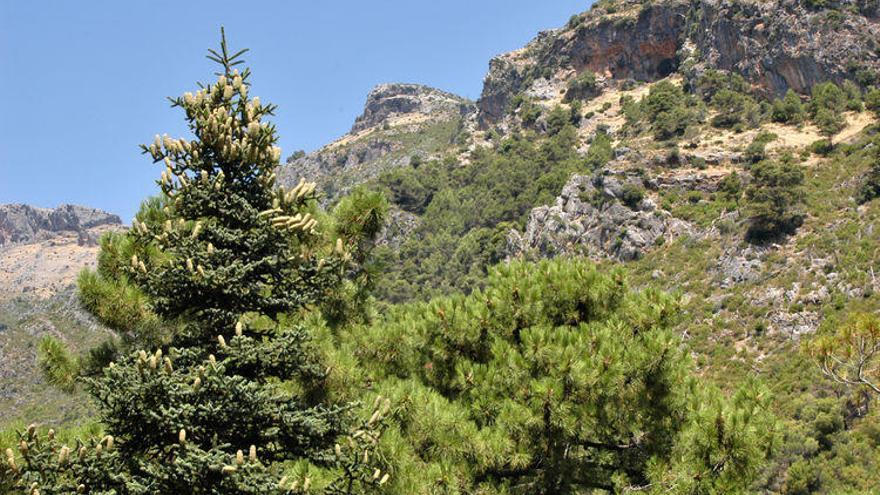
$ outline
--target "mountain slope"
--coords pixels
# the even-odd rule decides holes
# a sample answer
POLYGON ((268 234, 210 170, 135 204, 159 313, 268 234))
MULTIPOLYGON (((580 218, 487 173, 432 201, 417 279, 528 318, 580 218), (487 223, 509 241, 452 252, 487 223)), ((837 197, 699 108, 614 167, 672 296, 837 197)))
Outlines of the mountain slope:
POLYGON ((452 144, 465 118, 473 112, 474 105, 464 98, 422 85, 397 83, 379 85, 368 94, 363 114, 357 118, 350 132, 344 136, 312 153, 291 156, 278 173, 281 184, 294 185, 299 178, 317 182, 320 190, 324 191, 326 200, 336 199, 352 187, 376 176, 383 171, 436 157, 452 144))
MULTIPOLYGON (((773 457, 753 490, 757 493, 866 493, 880 484, 880 438, 876 413, 861 393, 831 384, 801 349, 803 343, 848 321, 855 313, 880 311, 876 271, 880 271, 880 200, 863 194, 880 162, 877 108, 868 91, 880 81, 878 2, 874 1, 604 0, 559 29, 542 33, 524 48, 492 59, 478 103, 420 85, 390 84, 374 88, 350 133, 311 154, 295 154, 277 173, 282 184, 293 185, 301 178, 317 181, 329 206, 358 184, 387 192, 393 209, 372 261, 382 267, 375 293, 385 303, 405 302, 458 291, 468 292, 484 283, 487 268, 504 260, 586 256, 608 269, 622 264, 636 287, 658 287, 681 294, 685 307, 676 331, 687 339, 702 377, 729 390, 755 376, 771 387, 782 434, 773 457), (781 205, 769 236, 755 238, 754 227, 768 208, 759 201, 765 192, 781 205)), ((23 259, 0 283, 16 287, 49 288, 50 299, 25 299, 19 293, 0 309, 0 350, 19 359, 6 371, 10 397, 23 395, 27 381, 38 382, 31 349, 36 335, 56 331, 70 342, 86 342, 104 334, 87 319, 81 319, 62 289, 75 267, 93 255, 86 251, 53 282, 25 278, 52 265, 55 236, 39 244, 15 244, 0 260, 23 259)), ((13 417, 47 397, 38 390, 6 413, 13 417)), ((37 228, 5 236, 9 239, 41 239, 37 228)), ((40 414, 53 422, 65 416, 40 414)))
MULTIPOLYGON (((454 141, 433 149, 428 160, 393 165, 363 174, 352 169, 345 181, 384 189, 396 208, 389 241, 376 254, 385 269, 378 283, 378 296, 393 303, 479 287, 489 266, 507 259, 586 255, 609 267, 624 262, 636 284, 681 292, 686 308, 678 331, 688 339, 704 377, 730 389, 754 376, 772 387, 784 438, 754 491, 778 493, 835 493, 868 490, 880 483, 875 416, 869 415, 860 394, 832 385, 801 349, 803 343, 842 324, 859 312, 880 312, 876 271, 880 270, 877 230, 880 202, 860 199, 870 172, 880 161, 877 116, 864 107, 865 92, 878 83, 880 26, 876 2, 662 0, 598 2, 591 11, 573 16, 566 27, 542 33, 524 48, 492 59, 480 100, 461 120, 454 141), (750 237, 756 219, 753 198, 762 170, 784 163, 803 174, 791 212, 796 222, 763 241, 750 237)), ((286 168, 288 182, 297 178, 295 161, 286 168)), ((330 180, 342 169, 327 169, 330 180)))
POLYGON ((36 345, 43 336, 53 336, 65 343, 75 352, 86 350, 104 341, 111 333, 80 308, 75 289, 76 277, 83 268, 95 266, 99 249, 97 241, 103 233, 123 228, 119 217, 96 209, 72 205, 63 205, 55 209, 36 208, 26 205, 0 205, 0 238, 10 242, 0 244, 0 363, 0 414, 6 423, 13 420, 30 421, 44 421, 55 424, 78 422, 89 416, 90 406, 78 396, 66 394, 45 383, 37 363, 36 345))

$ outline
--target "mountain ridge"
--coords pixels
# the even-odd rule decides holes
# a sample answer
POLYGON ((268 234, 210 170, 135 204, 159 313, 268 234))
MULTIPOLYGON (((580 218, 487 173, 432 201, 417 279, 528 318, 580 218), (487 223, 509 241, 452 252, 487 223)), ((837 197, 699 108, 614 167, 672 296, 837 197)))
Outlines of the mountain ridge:
POLYGON ((19 203, 13 204, 0 204, 0 246, 15 243, 26 243, 45 240, 58 233, 65 232, 74 232, 81 236, 80 242, 84 244, 94 244, 97 239, 93 236, 89 236, 89 230, 97 227, 109 225, 122 225, 122 221, 117 215, 94 208, 70 204, 63 204, 55 208, 41 208, 19 203))

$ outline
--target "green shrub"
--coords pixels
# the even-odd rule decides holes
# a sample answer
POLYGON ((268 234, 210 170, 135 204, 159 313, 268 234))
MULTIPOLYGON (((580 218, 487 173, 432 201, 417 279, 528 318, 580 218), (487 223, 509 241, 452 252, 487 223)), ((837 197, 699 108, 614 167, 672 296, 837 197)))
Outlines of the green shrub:
POLYGON ((809 106, 813 118, 820 109, 827 109, 837 113, 843 112, 846 108, 848 98, 845 92, 833 82, 820 83, 813 86, 811 100, 809 106))
POLYGON ((528 99, 524 99, 519 106, 519 116, 525 126, 532 126, 540 117, 542 113, 541 107, 537 104, 528 99))
POLYGON ((766 158, 766 154, 765 151, 766 145, 775 140, 778 136, 773 133, 763 131, 758 133, 746 149, 745 154, 745 159, 750 163, 756 163, 766 158))
POLYGON ((875 143, 873 150, 868 159, 872 162, 868 171, 861 180, 857 196, 857 203, 862 204, 874 199, 880 197, 880 151, 875 143))
POLYGON ((589 170, 594 170, 600 168, 610 161, 613 157, 612 140, 610 136, 605 132, 597 131, 587 151, 585 159, 585 164, 589 170))
POLYGON ((707 168, 707 164, 706 160, 702 157, 698 156, 689 156, 688 161, 691 166, 700 170, 704 170, 707 168))
POLYGON ((828 156, 834 149, 834 147, 830 140, 825 139, 821 139, 815 141, 810 144, 810 151, 817 155, 824 156, 828 156))
POLYGON ((572 125, 573 119, 573 113, 571 109, 556 105, 551 110, 546 117, 547 127, 547 133, 552 136, 557 134, 567 126, 572 125))
POLYGON ((857 112, 860 112, 864 110, 863 100, 861 90, 852 80, 846 80, 841 84, 841 89, 844 93, 846 97, 846 110, 857 112))
POLYGON ((592 99, 599 94, 599 90, 595 74, 588 70, 585 70, 580 73, 568 83, 565 95, 565 100, 567 101, 592 99))
POLYGON ((668 140, 682 135, 687 127, 696 121, 695 113, 691 107, 692 99, 682 91, 681 87, 664 80, 652 86, 649 92, 641 102, 642 114, 650 122, 654 137, 658 140, 668 140))
POLYGON ((753 165, 751 169, 753 179, 745 192, 746 210, 750 223, 747 235, 748 239, 754 241, 762 241, 775 238, 792 232, 802 223, 803 215, 801 208, 804 198, 803 184, 804 174, 802 167, 791 160, 785 158, 778 161, 766 160, 753 165))
POLYGON ((644 188, 638 185, 631 183, 627 183, 622 187, 621 198, 621 202, 632 209, 636 209, 644 198, 644 188))
POLYGON ((711 118, 711 123, 714 127, 725 128, 731 128, 741 124, 751 127, 757 126, 760 122, 760 112, 759 107, 751 97, 745 94, 726 89, 722 89, 713 96, 710 106, 717 110, 718 113, 711 118))
POLYGON ((872 111, 875 115, 880 116, 880 89, 875 87, 868 91, 865 97, 865 105, 868 110, 872 111))
POLYGON ((710 102, 715 96, 719 92, 723 90, 730 91, 741 94, 747 94, 750 90, 749 86, 743 77, 735 73, 710 69, 705 72, 697 81, 693 89, 705 102, 710 102))
POLYGON ((287 158, 287 162, 291 162, 299 159, 304 157, 306 154, 304 150, 298 150, 293 153, 287 158))
POLYGON ((743 182, 739 174, 735 171, 726 176, 719 182, 718 191, 727 199, 736 202, 738 202, 741 195, 742 194, 743 182))
POLYGON ((789 89, 781 100, 777 98, 773 101, 771 113, 771 118, 774 122, 790 124, 798 124, 804 121, 805 115, 805 111, 801 99, 793 90, 789 89))
POLYGON ((819 108, 812 119, 822 134, 830 138, 840 132, 845 127, 845 120, 841 114, 826 108, 819 108))
POLYGON ((849 100, 847 94, 839 87, 832 82, 816 84, 812 89, 812 97, 809 106, 810 113, 812 121, 819 127, 821 133, 829 138, 841 131, 845 123, 842 112, 846 110, 849 100))

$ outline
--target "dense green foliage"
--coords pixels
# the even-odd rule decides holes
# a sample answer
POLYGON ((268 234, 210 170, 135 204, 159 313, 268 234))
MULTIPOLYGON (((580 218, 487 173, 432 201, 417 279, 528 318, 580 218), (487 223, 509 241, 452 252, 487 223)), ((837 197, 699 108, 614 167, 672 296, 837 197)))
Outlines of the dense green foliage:
POLYGON ((697 122, 698 116, 694 108, 695 98, 687 93, 679 86, 668 81, 664 80, 652 86, 648 93, 640 103, 640 116, 647 121, 654 136, 658 140, 667 140, 679 137, 683 135, 688 126, 697 122))
MULTIPOLYGON (((106 437, 76 443, 75 451, 29 429, 21 434, 18 461, 10 450, 2 482, 24 489, 33 486, 45 493, 83 492, 116 494, 191 493, 214 494, 299 492, 309 478, 279 482, 281 462, 311 463, 332 473, 322 489, 327 493, 353 493, 381 481, 367 457, 378 431, 380 409, 362 426, 350 421, 351 404, 330 402, 325 389, 326 366, 295 314, 306 306, 320 304, 331 290, 338 289, 350 268, 353 255, 375 234, 384 214, 383 203, 365 194, 338 208, 345 225, 332 244, 318 231, 333 225, 316 219, 314 184, 301 183, 290 190, 276 187, 273 174, 281 156, 274 127, 264 121, 275 107, 248 97, 250 71, 234 69, 243 51, 229 55, 224 38, 219 52, 209 51, 222 70, 216 82, 170 101, 183 110, 194 141, 159 136, 142 150, 166 168, 159 183, 165 202, 149 204, 128 233, 106 238, 98 273, 82 275, 84 304, 110 325, 137 332, 150 316, 143 308, 143 298, 169 332, 155 351, 122 349, 105 368, 84 381, 97 406, 106 437), (343 447, 333 446, 352 426, 362 432, 343 447), (134 294, 115 305, 113 294, 134 294)), ((61 364, 72 360, 50 342, 42 347, 50 376, 63 376, 61 364)))
POLYGON ((774 134, 766 132, 759 132, 754 138, 745 151, 745 159, 750 163, 757 163, 767 158, 765 150, 767 145, 778 137, 774 134))
POLYGON ((566 101, 579 100, 583 100, 592 98, 598 95, 598 88, 595 74, 587 69, 579 74, 569 82, 566 90, 565 97, 566 101))
MULTIPOLYGON (((568 87, 567 104, 550 108, 519 94, 511 105, 513 131, 504 137, 488 132, 489 147, 392 169, 323 212, 309 183, 288 191, 275 186, 271 171, 278 164, 274 129, 262 121, 273 109, 247 98, 248 74, 224 65, 223 77, 195 95, 173 100, 185 111, 197 141, 162 138, 144 150, 171 167, 162 176, 160 195, 144 204, 131 232, 104 237, 97 270, 82 272, 79 300, 119 337, 78 356, 50 337, 40 342, 40 364, 48 381, 68 391, 85 384, 98 403, 101 425, 73 437, 20 426, 20 433, 0 432, 4 444, 19 444, 0 461, 0 491, 70 493, 81 484, 87 493, 620 493, 867 492, 880 484, 880 436, 876 419, 876 352, 865 357, 866 342, 877 348, 876 315, 849 318, 807 345, 808 355, 787 354, 794 336, 771 334, 780 316, 828 318, 857 306, 877 308, 867 268, 876 262, 876 235, 862 225, 875 219, 876 203, 854 209, 880 195, 879 146, 829 141, 844 125, 843 112, 861 109, 861 92, 853 85, 818 84, 808 105, 791 90, 780 100, 759 103, 740 76, 710 71, 692 88, 662 80, 641 100, 621 98, 625 129, 613 135, 604 125, 579 142, 581 104, 596 88, 595 76, 585 71, 568 87), (707 232, 705 239, 685 235, 631 265, 639 288, 663 283, 687 292, 682 300, 652 289, 630 290, 621 269, 577 259, 503 264, 509 229, 522 227, 532 206, 551 202, 571 174, 597 171, 615 157, 614 148, 653 135, 651 167, 707 166, 696 150, 704 124, 740 131, 767 119, 796 126, 809 119, 829 138, 812 147, 821 166, 806 168, 766 145, 778 136, 759 131, 715 191, 625 186, 618 200, 631 208, 658 195, 663 208, 707 232), (745 216, 749 241, 779 240, 807 220, 816 224, 787 246, 829 262, 821 268, 786 264, 781 249, 756 260, 759 281, 721 282, 720 261, 739 246, 745 216), (383 228, 389 205, 372 188, 383 190, 412 229, 399 244, 374 248, 374 237, 383 228), (756 304, 757 295, 779 287, 786 300, 756 304), (831 288, 827 303, 811 302, 817 283, 831 288), (781 399, 775 400, 752 375, 761 375, 781 399)), ((866 108, 877 111, 880 99, 875 90, 865 97, 866 108)))
POLYGON ((766 240, 793 232, 802 222, 801 204, 803 200, 804 171, 800 165, 795 163, 790 157, 779 160, 767 160, 759 162, 751 167, 753 179, 745 193, 747 202, 746 207, 750 222, 748 236, 752 240, 766 240))
POLYGON ((873 141, 873 145, 865 157, 866 161, 870 164, 868 169, 861 178, 858 191, 856 198, 859 204, 863 204, 880 197, 880 139, 876 138, 873 141))
POLYGON ((865 101, 865 107, 876 115, 880 115, 880 89, 876 88, 873 88, 867 92, 864 99, 865 101))
POLYGON ((799 124, 804 120, 805 112, 800 96, 796 94, 793 90, 789 89, 781 100, 777 98, 772 102, 771 119, 775 122, 790 124, 799 124))
POLYGON ((341 338, 360 359, 368 380, 379 392, 404 404, 381 443, 384 450, 399 455, 390 484, 395 493, 583 493, 591 489, 623 490, 636 487, 654 493, 730 493, 743 489, 773 445, 774 421, 765 411, 767 394, 751 384, 729 399, 693 379, 690 357, 670 329, 678 311, 675 299, 654 291, 630 292, 620 270, 602 274, 589 261, 559 260, 535 265, 518 262, 500 266, 491 271, 485 289, 397 308, 372 324, 342 333, 341 338))
POLYGON ((812 95, 809 107, 809 111, 813 122, 819 128, 821 133, 829 138, 836 134, 843 128, 845 122, 842 112, 846 110, 851 97, 832 82, 816 84, 812 89, 812 95))
POLYGON ((613 158, 612 139, 605 131, 598 130, 590 143, 585 158, 586 166, 592 169, 599 169, 613 158))
POLYGON ((611 158, 610 139, 598 133, 585 164, 575 153, 575 131, 570 121, 564 121, 552 136, 541 138, 529 133, 514 135, 501 141, 495 148, 478 150, 471 159, 472 163, 463 168, 456 160, 431 161, 418 167, 397 169, 381 176, 377 182, 387 189, 389 197, 405 210, 421 215, 412 235, 408 236, 398 250, 378 249, 375 253, 386 269, 378 284, 378 296, 394 302, 444 293, 479 285, 485 277, 486 268, 503 259, 507 230, 513 226, 522 226, 532 206, 550 202, 573 172, 597 167, 611 158))
POLYGON ((723 89, 715 94, 710 102, 712 107, 719 112, 711 118, 711 124, 716 127, 727 128, 736 128, 740 126, 756 127, 761 122, 761 116, 760 109, 756 102, 747 94, 737 92, 727 89, 723 89))

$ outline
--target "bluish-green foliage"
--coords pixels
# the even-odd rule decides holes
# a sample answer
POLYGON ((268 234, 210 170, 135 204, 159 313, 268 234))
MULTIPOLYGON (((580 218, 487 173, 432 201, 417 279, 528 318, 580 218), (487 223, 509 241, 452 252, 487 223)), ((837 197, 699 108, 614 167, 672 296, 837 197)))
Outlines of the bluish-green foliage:
MULTIPOLYGON (((117 351, 98 349, 90 355, 106 358, 84 381, 94 401, 106 436, 63 447, 52 435, 39 436, 33 427, 19 434, 19 453, 8 450, 0 484, 31 493, 89 493, 139 495, 160 493, 233 494, 301 493, 308 490, 312 473, 319 478, 322 493, 360 493, 388 480, 372 473, 379 464, 370 460, 388 403, 377 402, 370 420, 357 421, 348 414, 357 404, 329 400, 326 385, 327 366, 297 313, 310 306, 319 306, 361 267, 387 208, 381 195, 358 191, 337 207, 335 220, 316 209, 315 184, 302 181, 292 189, 276 187, 274 172, 281 156, 274 127, 267 122, 275 107, 248 96, 251 71, 237 69, 241 52, 230 54, 223 37, 220 51, 210 51, 209 58, 221 65, 217 80, 171 102, 183 111, 194 140, 159 137, 141 149, 164 168, 159 184, 164 200, 148 201, 127 233, 108 236, 103 241, 97 273, 85 272, 80 279, 83 304, 111 327, 137 336, 117 351), (156 321, 169 332, 161 339, 143 338, 146 321, 156 321), (281 471, 295 462, 301 467, 292 479, 281 479, 281 471)), ((67 389, 81 365, 54 341, 42 342, 43 367, 50 380, 67 389)))

